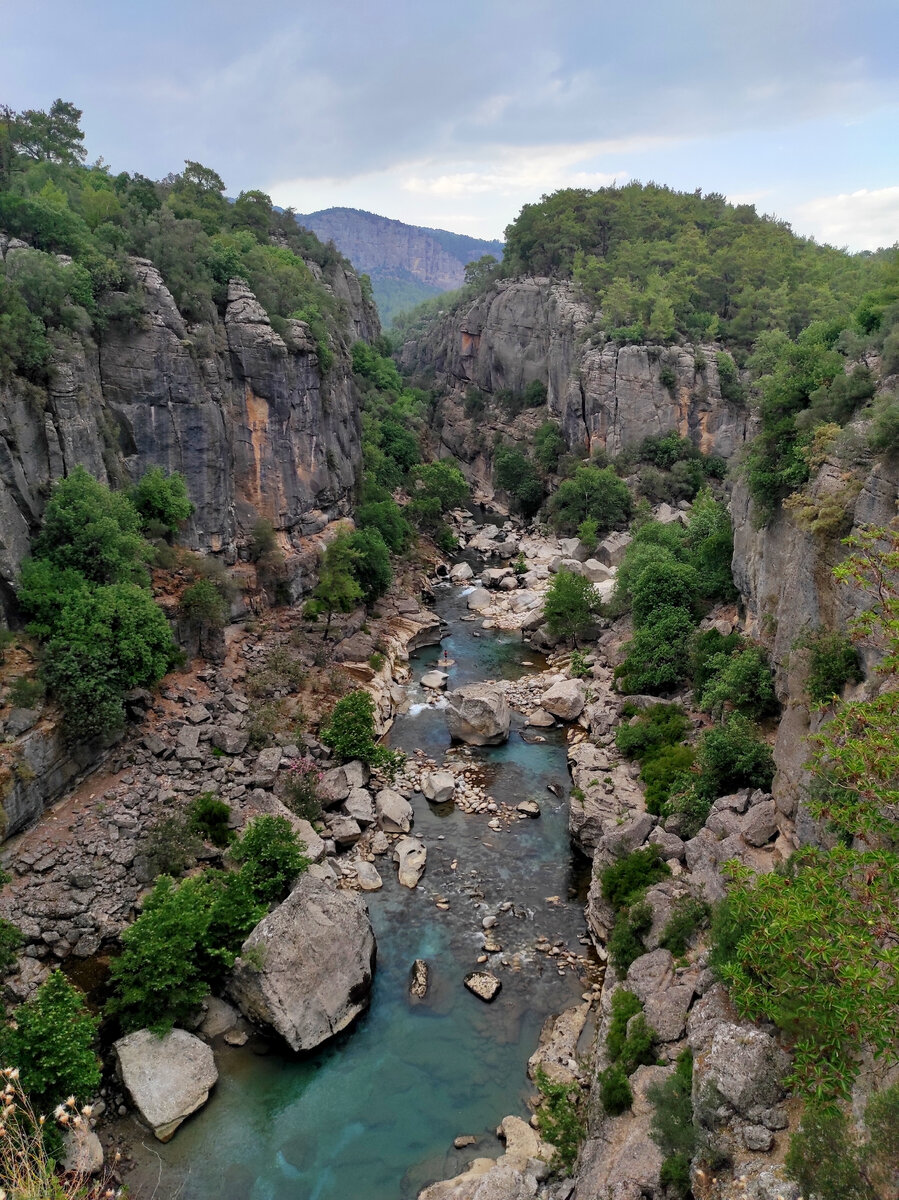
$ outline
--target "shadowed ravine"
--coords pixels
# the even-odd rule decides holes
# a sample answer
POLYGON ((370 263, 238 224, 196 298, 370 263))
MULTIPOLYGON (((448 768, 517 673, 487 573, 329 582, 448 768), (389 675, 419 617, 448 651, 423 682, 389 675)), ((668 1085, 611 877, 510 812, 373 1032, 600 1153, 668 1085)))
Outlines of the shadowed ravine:
MULTIPOLYGON (((414 893, 398 886, 393 866, 379 859, 385 889, 367 897, 378 942, 378 963, 369 1013, 323 1051, 300 1061, 224 1048, 216 1050, 221 1076, 211 1103, 159 1151, 167 1168, 182 1175, 184 1200, 349 1200, 408 1200, 427 1182, 453 1174, 475 1155, 499 1153, 492 1131, 505 1114, 526 1114, 526 1061, 535 1048, 543 1018, 577 1000, 583 986, 571 971, 561 977, 552 958, 533 952, 540 933, 576 948, 585 923, 567 831, 567 802, 546 790, 554 782, 568 796, 564 739, 550 730, 545 744, 528 745, 518 736, 519 718, 505 747, 474 752, 484 764, 490 793, 497 800, 539 799, 543 816, 494 834, 484 815, 466 816, 450 806, 437 810, 416 794, 414 832, 428 844, 427 873, 414 893), (494 931, 504 950, 492 960, 504 989, 489 1007, 464 990, 462 977, 475 966, 482 942, 481 920, 508 900, 514 908, 500 914, 494 931), (426 1004, 413 1008, 406 998, 409 969, 416 956, 430 960, 433 982, 426 1004), (451 1144, 457 1134, 477 1134, 480 1144, 458 1153, 451 1144), (437 895, 449 900, 448 912, 434 907, 437 895)), ((458 620, 465 610, 460 588, 438 590, 438 610, 451 626, 442 646, 429 648, 413 658, 408 711, 397 716, 391 744, 412 754, 418 747, 438 760, 450 742, 441 710, 429 706, 416 680, 447 649, 452 660, 451 685, 497 676, 516 677, 543 664, 513 636, 474 635, 476 625, 458 620)))

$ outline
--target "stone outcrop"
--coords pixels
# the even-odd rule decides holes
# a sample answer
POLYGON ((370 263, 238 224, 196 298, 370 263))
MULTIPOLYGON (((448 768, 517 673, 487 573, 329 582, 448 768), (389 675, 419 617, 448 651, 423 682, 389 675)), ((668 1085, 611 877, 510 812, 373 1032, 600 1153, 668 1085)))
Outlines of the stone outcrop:
POLYGON ((228 991, 246 1017, 277 1032, 294 1051, 310 1050, 348 1026, 367 1007, 375 958, 375 941, 365 903, 359 895, 336 889, 331 883, 309 874, 303 876, 286 900, 256 926, 244 944, 229 980, 228 991))
MULTIPOLYGON (((182 316, 158 269, 146 259, 131 262, 143 311, 135 323, 114 322, 97 335, 98 341, 69 339, 56 345, 51 381, 37 404, 32 390, 14 378, 0 387, 0 599, 9 613, 13 610, 12 592, 52 484, 80 464, 102 481, 121 486, 154 466, 183 473, 195 511, 184 531, 187 544, 198 550, 223 552, 231 561, 260 516, 273 522, 291 564, 291 543, 322 529, 329 518, 348 511, 360 460, 359 404, 350 366, 349 347, 358 337, 371 338, 379 331, 376 312, 363 298, 357 276, 337 263, 320 283, 345 305, 346 318, 328 374, 321 369, 316 346, 303 322, 289 321, 283 337, 274 331, 266 313, 242 280, 230 281, 224 314, 209 324, 191 325, 182 316)), ((314 554, 308 564, 294 563, 294 591, 299 595, 316 561, 314 554)))
POLYGON ((121 1079, 141 1117, 161 1142, 169 1141, 182 1122, 205 1103, 218 1077, 212 1050, 207 1044, 188 1032, 175 1028, 161 1038, 148 1030, 140 1030, 119 1040, 114 1047, 121 1079))
POLYGON ((487 684, 474 684, 448 693, 445 714, 448 727, 452 739, 479 746, 500 744, 508 738, 511 721, 511 714, 504 693, 494 686, 487 684))

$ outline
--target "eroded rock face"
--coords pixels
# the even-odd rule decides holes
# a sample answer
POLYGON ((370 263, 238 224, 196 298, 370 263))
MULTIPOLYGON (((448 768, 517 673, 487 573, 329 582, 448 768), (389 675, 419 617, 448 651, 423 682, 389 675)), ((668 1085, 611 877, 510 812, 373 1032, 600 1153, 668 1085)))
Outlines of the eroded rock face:
POLYGON ((447 695, 448 704, 445 714, 450 734, 453 740, 465 742, 472 745, 499 745, 508 738, 511 721, 510 710, 504 693, 494 686, 486 684, 477 684, 457 689, 447 695))
POLYGON ((229 993, 247 1018, 276 1031, 294 1051, 310 1050, 348 1026, 368 1005, 376 950, 374 936, 365 903, 358 894, 337 890, 329 881, 304 875, 286 900, 258 924, 244 944, 228 983, 229 993))
POLYGON ((161 1142, 169 1141, 181 1123, 205 1103, 218 1077, 212 1050, 208 1045, 190 1033, 176 1028, 161 1038, 148 1030, 140 1030, 121 1039, 114 1045, 120 1077, 141 1117, 161 1142))

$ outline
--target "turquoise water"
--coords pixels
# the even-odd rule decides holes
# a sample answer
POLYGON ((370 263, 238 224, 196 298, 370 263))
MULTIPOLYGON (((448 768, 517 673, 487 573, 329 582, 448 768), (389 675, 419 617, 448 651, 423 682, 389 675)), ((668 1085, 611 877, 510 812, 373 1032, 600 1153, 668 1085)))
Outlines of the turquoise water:
MULTIPOLYGON (((493 1129, 507 1113, 527 1114, 526 1060, 535 1048, 543 1018, 575 1001, 584 987, 571 972, 560 978, 553 962, 532 952, 536 936, 564 937, 573 950, 584 927, 568 842, 566 803, 547 792, 547 783, 558 783, 568 795, 564 742, 557 733, 541 745, 527 745, 514 730, 506 746, 476 752, 496 799, 538 798, 544 813, 539 821, 518 821, 508 830, 494 834, 482 816, 465 816, 449 806, 436 810, 415 796, 415 832, 428 846, 428 869, 416 892, 400 888, 386 859, 377 861, 386 886, 367 898, 379 948, 371 1008, 350 1030, 317 1054, 300 1059, 217 1046, 220 1079, 211 1102, 160 1150, 166 1184, 180 1183, 184 1200, 405 1200, 427 1183, 457 1172, 474 1156, 499 1152, 493 1129), (462 977, 475 967, 482 940, 481 919, 507 900, 513 909, 499 915, 494 933, 504 948, 491 962, 504 987, 489 1007, 464 990, 462 977), (415 1007, 406 999, 409 969, 417 956, 430 960, 433 981, 426 1003, 415 1007), (480 1144, 457 1153, 451 1143, 458 1134, 475 1134, 480 1144), (436 909, 435 897, 447 898, 450 911, 436 909)), ((457 619, 465 609, 460 589, 446 589, 439 594, 438 608, 452 626, 442 646, 424 649, 412 662, 415 680, 447 649, 456 664, 451 670, 453 684, 492 676, 516 677, 540 661, 513 637, 497 638, 457 619)), ((415 683, 408 689, 412 711, 398 718, 391 739, 394 746, 440 756, 450 743, 440 709, 421 706, 426 697, 415 683)))

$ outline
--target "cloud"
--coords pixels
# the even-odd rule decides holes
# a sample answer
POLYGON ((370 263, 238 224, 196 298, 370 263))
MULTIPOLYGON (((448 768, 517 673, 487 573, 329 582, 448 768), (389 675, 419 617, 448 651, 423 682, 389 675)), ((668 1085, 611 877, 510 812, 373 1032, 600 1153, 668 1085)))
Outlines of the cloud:
POLYGON ((899 244, 899 186, 891 186, 872 190, 862 189, 849 193, 820 197, 798 205, 794 210, 794 228, 800 227, 821 241, 855 251, 868 250, 899 244))

